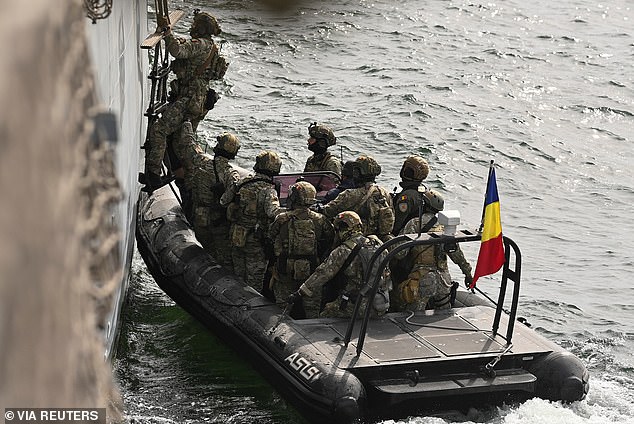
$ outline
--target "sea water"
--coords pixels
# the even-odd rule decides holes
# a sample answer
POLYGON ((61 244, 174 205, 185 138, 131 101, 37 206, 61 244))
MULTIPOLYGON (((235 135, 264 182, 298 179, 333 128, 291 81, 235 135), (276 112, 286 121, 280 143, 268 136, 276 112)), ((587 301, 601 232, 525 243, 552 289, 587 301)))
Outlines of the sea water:
MULTIPOLYGON (((627 0, 504 1, 492 2, 452 1, 361 0, 306 2, 284 13, 270 13, 256 1, 172 1, 171 7, 185 9, 189 15, 177 29, 185 35, 194 7, 214 13, 224 30, 218 40, 230 65, 224 80, 215 86, 222 97, 199 128, 199 137, 213 146, 217 134, 227 130, 239 135, 242 145, 236 162, 249 169, 262 148, 277 150, 283 160, 282 172, 300 170, 310 153, 306 148, 307 127, 313 120, 331 126, 338 139, 332 151, 347 161, 365 153, 374 156, 383 170, 377 181, 391 191, 397 184, 401 163, 414 152, 427 158, 432 168, 426 184, 444 194, 446 208, 460 210, 463 227, 475 229, 480 221, 489 162, 495 161, 504 234, 520 244, 523 260, 519 315, 526 317, 536 331, 579 356, 591 372, 591 389, 585 400, 567 405, 536 399, 521 404, 410 418, 397 423, 485 422, 490 423, 634 423, 634 225, 632 221, 634 195, 634 35, 634 4, 627 0)), ((303 418, 248 364, 162 294, 137 257, 119 354, 115 363, 130 422, 301 423, 303 418)), ((498 276, 481 278, 479 288, 491 295, 497 294, 498 276)), ((466 255, 474 265, 478 246, 466 246, 466 255)), ((452 267, 453 278, 460 279, 460 270, 452 267)))

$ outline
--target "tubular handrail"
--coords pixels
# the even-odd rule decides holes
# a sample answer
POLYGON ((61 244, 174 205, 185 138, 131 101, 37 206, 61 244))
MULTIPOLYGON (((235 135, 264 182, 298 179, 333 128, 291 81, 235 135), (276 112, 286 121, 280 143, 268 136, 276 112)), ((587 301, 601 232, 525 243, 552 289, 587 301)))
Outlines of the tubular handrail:
MULTIPOLYGON (((367 282, 370 273, 376 260, 380 256, 382 252, 395 244, 399 242, 405 242, 412 239, 406 235, 402 235, 388 241, 379 247, 370 260, 369 266, 364 273, 363 280, 364 284, 359 294, 367 287, 367 282)), ((356 318, 358 314, 363 296, 357 296, 351 318, 347 328, 345 339, 344 340, 346 348, 350 340, 356 318)), ((376 284, 378 287, 378 278, 376 284)))
MULTIPOLYGON (((467 230, 459 230, 459 234, 455 236, 431 233, 402 235, 390 240, 379 247, 370 260, 369 265, 364 273, 363 285, 355 302, 354 308, 347 329, 344 341, 346 348, 350 342, 355 323, 364 297, 369 299, 368 304, 365 310, 359 334, 356 350, 357 356, 362 352, 371 310, 370 303, 378 291, 381 276, 381 272, 376 273, 373 281, 369 281, 371 271, 375 265, 376 261, 380 259, 384 251, 389 250, 388 254, 380 261, 378 270, 382 270, 386 268, 391 260, 401 251, 419 245, 431 245, 477 241, 481 240, 481 235, 473 233, 467 230)), ((520 273, 521 269, 521 256, 518 246, 509 238, 503 237, 505 248, 505 263, 503 269, 501 286, 492 329, 493 333, 497 334, 505 296, 508 279, 515 282, 509 322, 507 329, 506 340, 510 345, 519 299, 520 273), (510 270, 510 252, 512 248, 515 254, 515 268, 510 270)))
POLYGON ((514 286, 509 321, 505 339, 509 345, 511 342, 519 300, 519 296, 521 273, 521 253, 516 243, 506 236, 502 236, 505 248, 505 261, 502 274, 500 289, 492 331, 495 336, 498 330, 501 314, 503 310, 503 304, 506 294, 506 289, 509 279, 515 283, 514 286), (510 269, 510 252, 513 248, 515 259, 515 265, 514 269, 510 269))

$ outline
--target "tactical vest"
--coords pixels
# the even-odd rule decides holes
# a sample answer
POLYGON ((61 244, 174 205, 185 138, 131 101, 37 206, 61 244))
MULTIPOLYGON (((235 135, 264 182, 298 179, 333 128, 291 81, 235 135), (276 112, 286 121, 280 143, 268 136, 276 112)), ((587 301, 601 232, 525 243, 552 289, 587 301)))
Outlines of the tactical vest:
POLYGON ((220 53, 215 43, 213 43, 210 53, 205 62, 199 67, 197 72, 204 78, 209 81, 210 80, 219 80, 223 78, 225 74, 228 67, 228 63, 224 57, 220 53))
POLYGON ((419 216, 419 209, 422 204, 422 193, 423 187, 419 187, 418 189, 406 189, 394 197, 394 206, 395 220, 392 232, 395 235, 399 234, 407 222, 411 219, 419 216))
POLYGON ((193 178, 194 207, 195 219, 199 225, 205 226, 212 225, 218 225, 226 220, 226 208, 220 205, 220 199, 225 189, 222 183, 218 172, 216 160, 205 163, 206 166, 197 168, 194 173, 193 178))
POLYGON ((250 229, 254 229, 258 223, 258 194, 265 186, 274 186, 274 182, 261 178, 252 178, 239 183, 237 193, 234 201, 238 206, 238 215, 236 220, 243 226, 250 229))
POLYGON ((311 156, 307 161, 305 167, 304 172, 327 171, 331 171, 341 177, 341 163, 338 158, 337 158, 327 151, 322 157, 315 157, 315 155, 311 156))
MULTIPOLYGON (((209 38, 200 37, 192 40, 191 42, 201 43, 202 47, 201 49, 202 53, 188 58, 178 58, 173 60, 170 67, 178 79, 181 86, 187 85, 192 81, 196 79, 206 79, 206 76, 202 75, 201 69, 205 64, 211 53, 213 56, 214 48, 217 53, 217 46, 215 49, 215 43, 209 38)), ((173 42, 179 42, 178 40, 173 42)))
POLYGON ((394 211, 388 201, 389 194, 374 183, 368 190, 365 196, 355 210, 359 215, 363 224, 363 231, 364 235, 374 234, 377 235, 385 235, 391 233, 394 225, 394 211))
POLYGON ((200 167, 196 169, 194 187, 196 191, 198 201, 200 206, 205 206, 219 208, 220 206, 219 202, 224 190, 224 186, 220 180, 220 176, 218 172, 216 160, 214 159, 207 164, 211 165, 204 168, 200 167))
POLYGON ((288 243, 287 250, 280 255, 280 260, 285 262, 285 264, 279 264, 285 269, 280 269, 297 281, 305 281, 310 275, 317 265, 317 240, 315 224, 311 218, 303 219, 295 215, 290 215, 286 227, 288 234, 288 243))

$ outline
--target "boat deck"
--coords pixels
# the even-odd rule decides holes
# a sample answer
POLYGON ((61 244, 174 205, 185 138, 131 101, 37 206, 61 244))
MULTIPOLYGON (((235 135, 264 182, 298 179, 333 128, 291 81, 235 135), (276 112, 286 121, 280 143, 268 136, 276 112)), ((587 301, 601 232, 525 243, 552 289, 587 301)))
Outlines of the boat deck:
MULTIPOLYGON (((485 306, 471 306, 452 310, 419 312, 410 317, 408 313, 391 313, 380 319, 373 319, 369 323, 361 356, 356 355, 358 336, 361 320, 356 322, 348 348, 343 346, 348 323, 342 320, 301 320, 293 321, 293 326, 328 359, 338 367, 348 369, 409 362, 433 362, 480 357, 494 357, 504 352, 507 348, 506 340, 501 336, 492 334, 491 325, 493 321, 495 309, 485 306)), ((505 355, 528 355, 551 352, 552 347, 542 339, 535 337, 524 325, 517 325, 514 330, 511 347, 505 355)), ((508 317, 503 316, 499 332, 505 332, 508 317)))

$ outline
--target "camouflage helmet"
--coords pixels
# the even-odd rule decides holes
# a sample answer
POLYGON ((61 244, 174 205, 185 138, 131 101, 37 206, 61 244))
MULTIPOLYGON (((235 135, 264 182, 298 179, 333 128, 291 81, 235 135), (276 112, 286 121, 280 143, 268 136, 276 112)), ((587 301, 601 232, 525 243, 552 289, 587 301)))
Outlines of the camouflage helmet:
POLYGON ((436 212, 444 210, 444 198, 440 194, 440 193, 433 189, 429 189, 423 193, 423 199, 426 205, 428 206, 436 212))
POLYGON ((199 35, 212 35, 216 36, 220 34, 221 30, 217 21, 215 17, 210 14, 206 12, 202 12, 195 10, 194 18, 194 22, 197 26, 199 35))
POLYGON ((257 172, 272 176, 279 174, 281 167, 281 160, 279 156, 276 152, 269 150, 262 150, 256 157, 256 161, 253 169, 257 172))
POLYGON ((331 146, 336 144, 336 138, 332 130, 328 127, 324 125, 318 124, 316 122, 312 122, 308 128, 309 136, 319 141, 324 141, 327 147, 331 146))
POLYGON ((240 147, 240 142, 237 136, 228 132, 226 132, 216 137, 217 143, 213 150, 217 154, 233 159, 236 155, 240 147))
POLYGON ((427 161, 422 157, 417 155, 413 155, 408 157, 403 164, 400 173, 400 177, 405 181, 422 181, 428 176, 429 172, 429 166, 427 161))
POLYGON ((374 158, 366 155, 362 155, 357 158, 355 162, 354 172, 355 179, 358 175, 362 179, 371 179, 381 174, 381 168, 374 158))
POLYGON ((349 236, 355 233, 362 233, 362 223, 361 219, 357 213, 353 211, 343 211, 335 216, 333 220, 333 225, 336 231, 340 233, 340 238, 343 240, 347 239, 349 236))
POLYGON ((316 190, 314 186, 310 183, 306 181, 300 181, 290 186, 289 191, 288 199, 290 207, 297 206, 309 206, 315 203, 316 190))

